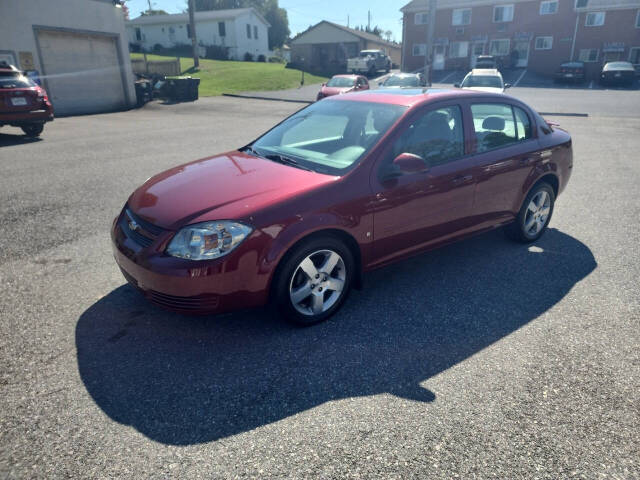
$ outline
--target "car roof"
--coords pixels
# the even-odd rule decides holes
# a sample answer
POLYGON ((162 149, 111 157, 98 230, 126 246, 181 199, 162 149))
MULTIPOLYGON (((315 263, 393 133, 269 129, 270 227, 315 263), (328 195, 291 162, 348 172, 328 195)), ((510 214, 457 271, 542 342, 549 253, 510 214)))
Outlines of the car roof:
POLYGON ((501 73, 496 69, 473 69, 469 72, 472 75, 497 76, 501 76, 501 73))
POLYGON ((500 94, 495 94, 470 90, 454 89, 422 88, 405 88, 403 89, 381 88, 374 90, 370 90, 329 97, 322 101, 356 101, 376 103, 396 105, 409 107, 423 103, 428 103, 439 100, 447 100, 462 97, 485 97, 490 96, 499 99, 504 99, 506 95, 500 94))
POLYGON ((584 62, 578 61, 568 61, 563 63, 559 66, 584 66, 584 62))
POLYGON ((406 78, 415 77, 421 75, 418 73, 410 73, 402 72, 399 72, 391 74, 389 78, 392 77, 397 77, 406 78))
POLYGON ((354 79, 362 76, 363 75, 349 74, 337 74, 339 75, 335 75, 331 78, 349 78, 354 79))

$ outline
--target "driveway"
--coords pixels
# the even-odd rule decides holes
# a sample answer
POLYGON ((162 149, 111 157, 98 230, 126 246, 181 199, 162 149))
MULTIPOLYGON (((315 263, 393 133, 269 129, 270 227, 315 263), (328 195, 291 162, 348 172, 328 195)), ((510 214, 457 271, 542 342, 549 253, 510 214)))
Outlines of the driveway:
MULTIPOLYGON (((0 478, 443 478, 640 478, 640 387, 639 204, 637 200, 640 115, 608 116, 607 97, 582 98, 562 108, 589 113, 590 117, 550 117, 573 132, 576 170, 566 192, 559 199, 549 232, 532 246, 513 245, 497 230, 371 273, 338 315, 327 323, 305 329, 290 327, 267 309, 214 317, 184 317, 153 307, 125 283, 112 258, 109 225, 132 191, 154 173, 181 163, 245 144, 302 105, 228 98, 203 99, 192 104, 162 105, 153 103, 137 111, 59 119, 47 126, 41 141, 25 141, 14 128, 0 130, 0 403, 0 478)), ((637 96, 625 101, 638 106, 637 96)))

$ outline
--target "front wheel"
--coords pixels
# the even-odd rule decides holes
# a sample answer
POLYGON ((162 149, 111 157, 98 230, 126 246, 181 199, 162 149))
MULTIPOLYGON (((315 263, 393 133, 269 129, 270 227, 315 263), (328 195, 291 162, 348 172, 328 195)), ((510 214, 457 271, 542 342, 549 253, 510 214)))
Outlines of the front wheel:
POLYGON ((31 125, 25 125, 21 127, 21 128, 26 136, 31 137, 36 137, 40 135, 42 133, 44 126, 43 124, 33 124, 31 125))
POLYGON ((535 241, 541 237, 547 228, 552 216, 555 200, 555 196, 553 188, 548 184, 543 182, 535 186, 529 193, 526 198, 514 223, 510 224, 505 231, 511 239, 524 243, 529 243, 535 241))
POLYGON ((279 272, 276 282, 276 298, 280 311, 288 320, 300 325, 312 325, 327 319, 339 309, 349 293, 354 273, 354 262, 352 252, 339 240, 331 236, 308 241, 295 249, 288 257, 279 272))

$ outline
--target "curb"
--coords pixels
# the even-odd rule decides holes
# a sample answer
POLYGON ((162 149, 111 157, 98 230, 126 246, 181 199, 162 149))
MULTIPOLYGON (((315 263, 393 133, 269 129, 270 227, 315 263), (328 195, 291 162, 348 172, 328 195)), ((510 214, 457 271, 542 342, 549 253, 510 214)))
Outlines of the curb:
POLYGON ((305 104, 310 104, 315 102, 311 101, 287 99, 269 97, 255 96, 232 94, 223 93, 222 96, 228 97, 248 99, 253 99, 271 101, 276 101, 292 103, 305 104))

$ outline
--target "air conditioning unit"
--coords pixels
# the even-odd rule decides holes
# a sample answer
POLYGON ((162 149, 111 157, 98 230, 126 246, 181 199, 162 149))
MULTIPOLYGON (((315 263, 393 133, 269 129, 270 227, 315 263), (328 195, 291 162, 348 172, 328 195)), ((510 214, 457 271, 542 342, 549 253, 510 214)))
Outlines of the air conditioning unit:
POLYGON ((462 27, 458 28, 457 27, 455 31, 456 35, 464 35, 465 31, 466 30, 462 27))

